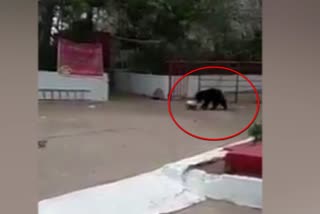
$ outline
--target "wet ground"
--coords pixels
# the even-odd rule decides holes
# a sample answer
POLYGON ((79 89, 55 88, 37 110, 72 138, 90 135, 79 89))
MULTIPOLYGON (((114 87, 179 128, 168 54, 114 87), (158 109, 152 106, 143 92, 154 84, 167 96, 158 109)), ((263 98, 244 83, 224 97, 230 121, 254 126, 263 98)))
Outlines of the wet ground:
MULTIPOLYGON (((198 154, 228 143, 248 137, 246 133, 229 140, 217 142, 209 142, 193 138, 183 132, 173 123, 168 114, 166 101, 157 101, 142 97, 128 96, 116 96, 108 103, 66 102, 39 102, 39 138, 48 140, 46 147, 39 150, 39 200, 85 188, 107 183, 153 170, 165 164, 198 154)), ((182 127, 195 134, 213 138, 222 137, 237 132, 247 124, 253 116, 255 109, 254 99, 243 99, 239 104, 230 106, 230 111, 186 111, 183 101, 175 101, 171 104, 173 113, 177 121, 182 127)), ((246 214, 260 214, 261 211, 244 208, 222 202, 208 201, 177 213, 186 214, 192 213, 207 214, 229 214, 233 213, 246 214)))

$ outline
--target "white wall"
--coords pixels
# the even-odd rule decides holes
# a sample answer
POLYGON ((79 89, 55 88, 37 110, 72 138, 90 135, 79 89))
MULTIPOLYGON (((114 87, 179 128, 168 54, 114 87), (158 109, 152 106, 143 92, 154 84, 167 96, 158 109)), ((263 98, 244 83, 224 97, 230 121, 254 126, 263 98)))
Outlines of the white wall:
POLYGON ((212 160, 223 159, 227 153, 227 152, 224 148, 252 142, 255 138, 251 137, 247 138, 247 139, 230 144, 225 147, 221 147, 177 162, 168 164, 162 168, 164 174, 176 181, 185 185, 188 190, 198 195, 204 196, 204 197, 216 200, 223 200, 234 203, 238 205, 251 207, 254 208, 262 208, 262 184, 263 180, 259 178, 225 174, 212 174, 192 167, 202 163, 211 162, 212 160))
POLYGON ((162 89, 166 97, 167 97, 169 86, 168 78, 169 77, 165 76, 146 74, 141 74, 121 71, 117 70, 114 75, 115 83, 115 88, 120 91, 125 92, 141 95, 152 96, 156 89, 158 88, 162 89))
MULTIPOLYGON (((169 80, 168 76, 161 75, 141 74, 134 73, 117 70, 114 76, 116 89, 120 91, 143 95, 151 96, 157 88, 161 88, 163 91, 166 97, 169 92, 169 80)), ((225 92, 235 92, 235 84, 236 76, 216 75, 215 76, 210 75, 200 77, 203 79, 202 84, 208 84, 219 88, 225 92)), ((198 90, 198 76, 189 76, 187 81, 182 80, 179 84, 188 84, 186 88, 188 97, 193 97, 198 90)), ((262 89, 262 75, 246 75, 253 83, 258 90, 262 89)), ((241 81, 239 81, 239 91, 242 92, 249 91, 253 91, 248 82, 241 78, 241 81)), ((177 80, 178 76, 173 79, 177 80)))
MULTIPOLYGON (((85 99, 96 101, 109 101, 109 92, 108 75, 105 73, 103 77, 69 77, 63 76, 55 72, 40 71, 38 74, 38 89, 55 89, 86 90, 91 91, 85 95, 85 99)), ((39 99, 42 99, 42 94, 43 93, 39 92, 39 99)), ((62 98, 65 98, 64 95, 62 95, 62 98)))
POLYGON ((185 183, 188 188, 192 191, 198 194, 203 195, 211 199, 216 200, 225 200, 229 202, 232 202, 238 205, 262 209, 262 179, 250 177, 241 176, 224 174, 220 175, 208 174, 203 171, 194 169, 189 172, 185 175, 185 183))

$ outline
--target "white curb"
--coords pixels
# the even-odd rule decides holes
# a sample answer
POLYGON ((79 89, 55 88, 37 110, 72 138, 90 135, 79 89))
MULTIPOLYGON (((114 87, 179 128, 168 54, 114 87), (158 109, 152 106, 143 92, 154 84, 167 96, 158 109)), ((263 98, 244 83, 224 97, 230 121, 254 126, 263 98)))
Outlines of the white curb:
MULTIPOLYGON (((159 214, 177 211, 188 207, 205 200, 207 198, 230 201, 239 205, 247 206, 257 208, 261 208, 262 194, 262 179, 251 178, 247 177, 226 175, 210 175, 202 171, 194 169, 189 170, 191 166, 217 158, 223 157, 226 153, 221 147, 212 151, 208 152, 186 159, 174 163, 168 164, 157 170, 113 183, 99 186, 67 194, 62 196, 40 201, 38 206, 39 214, 68 214, 72 213, 81 214, 159 214)), ((252 141, 252 137, 245 140, 231 145, 244 143, 252 141)))

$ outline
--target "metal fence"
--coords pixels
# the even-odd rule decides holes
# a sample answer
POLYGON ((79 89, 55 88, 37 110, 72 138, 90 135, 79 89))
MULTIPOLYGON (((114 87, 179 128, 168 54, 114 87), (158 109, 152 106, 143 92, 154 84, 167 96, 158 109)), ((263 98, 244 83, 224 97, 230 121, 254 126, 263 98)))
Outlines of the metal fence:
POLYGON ((79 100, 77 101, 82 100, 82 101, 87 100, 87 96, 86 95, 91 92, 89 90, 81 89, 73 89, 75 90, 69 89, 39 89, 39 99, 42 100, 79 100))
MULTIPOLYGON (((233 102, 238 103, 239 99, 239 94, 245 92, 252 92, 253 90, 246 80, 240 77, 240 76, 229 71, 218 69, 206 69, 191 74, 190 76, 197 76, 198 81, 197 88, 198 91, 213 87, 218 88, 217 83, 218 82, 222 83, 225 93, 233 93, 233 102)), ((169 84, 169 91, 175 82, 182 76, 191 70, 205 66, 222 66, 230 68, 240 72, 245 75, 253 75, 261 77, 262 73, 262 62, 252 62, 220 61, 184 61, 168 61, 167 64, 168 68, 169 84)), ((177 85, 172 95, 173 98, 178 99, 182 99, 187 97, 188 93, 189 82, 189 77, 187 77, 177 85)), ((257 84, 261 85, 261 78, 254 81, 257 84)), ((262 88, 258 88, 259 93, 262 93, 262 88)))

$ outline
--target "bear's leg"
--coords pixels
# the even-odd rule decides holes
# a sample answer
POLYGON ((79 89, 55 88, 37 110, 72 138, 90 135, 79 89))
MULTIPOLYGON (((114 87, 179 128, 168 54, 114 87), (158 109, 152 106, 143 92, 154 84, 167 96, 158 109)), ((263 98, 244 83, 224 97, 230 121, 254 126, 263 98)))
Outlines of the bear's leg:
POLYGON ((228 108, 227 103, 225 99, 224 98, 221 102, 222 107, 223 105, 224 110, 227 110, 228 108))
POLYGON ((216 102, 212 102, 212 106, 211 110, 216 110, 216 109, 218 105, 218 103, 216 102))
POLYGON ((206 100, 205 100, 201 107, 204 111, 205 110, 207 109, 209 104, 210 104, 210 101, 206 100))

